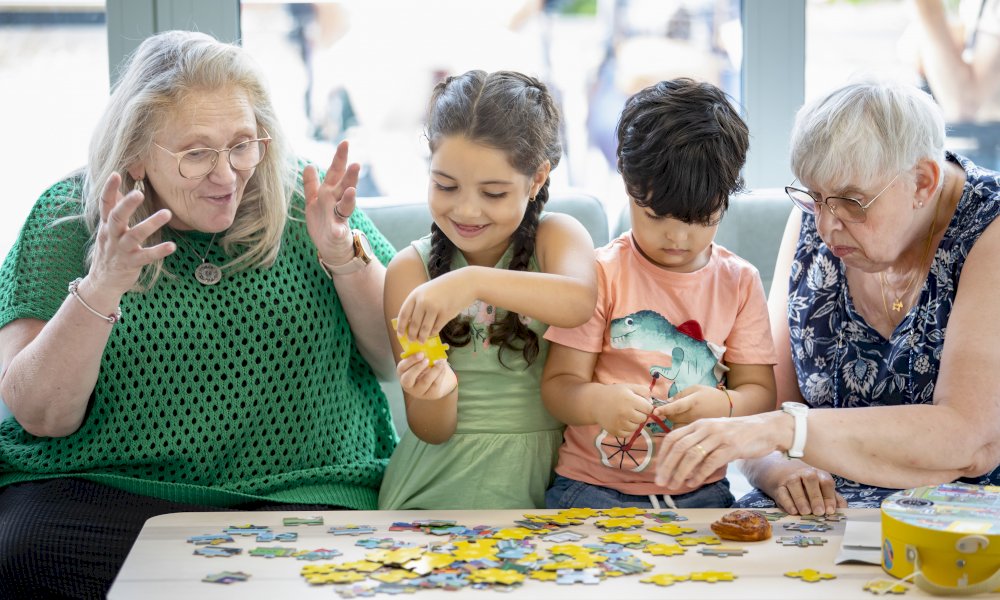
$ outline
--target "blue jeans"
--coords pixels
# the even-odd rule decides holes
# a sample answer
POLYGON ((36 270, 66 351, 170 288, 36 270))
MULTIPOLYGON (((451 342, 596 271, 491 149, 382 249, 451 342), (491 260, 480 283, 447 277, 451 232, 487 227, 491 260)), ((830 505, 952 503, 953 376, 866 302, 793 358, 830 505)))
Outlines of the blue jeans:
MULTIPOLYGON (((654 508, 649 496, 626 494, 613 489, 570 479, 557 474, 554 483, 546 492, 546 508, 600 508, 629 507, 654 508)), ((729 508, 735 500, 729 488, 729 481, 724 478, 719 481, 705 485, 688 493, 670 496, 678 508, 729 508)), ((666 503, 661 501, 661 508, 667 508, 666 503)))

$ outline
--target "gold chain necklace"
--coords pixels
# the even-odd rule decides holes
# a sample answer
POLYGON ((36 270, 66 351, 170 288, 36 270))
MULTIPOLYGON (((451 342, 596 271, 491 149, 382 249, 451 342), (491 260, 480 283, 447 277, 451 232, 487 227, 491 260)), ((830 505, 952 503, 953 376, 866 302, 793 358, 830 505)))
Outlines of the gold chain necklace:
MULTIPOLYGON (((935 216, 928 232, 923 255, 922 260, 917 271, 911 278, 903 292, 895 298, 892 304, 892 310, 897 313, 902 311, 904 304, 902 299, 908 295, 917 278, 922 271, 923 266, 927 261, 942 205, 947 201, 942 191, 942 193, 935 211, 935 216)), ((889 326, 894 326, 894 321, 889 312, 885 289, 887 285, 886 279, 884 271, 879 273, 879 280, 884 310, 889 326)))
POLYGON ((198 253, 192 242, 176 231, 171 229, 172 236, 175 240, 183 243, 201 262, 196 268, 194 272, 195 277, 198 282, 204 285, 213 285, 219 282, 222 276, 222 272, 220 267, 212 263, 207 261, 207 257, 210 253, 218 232, 213 235, 203 256, 198 253))

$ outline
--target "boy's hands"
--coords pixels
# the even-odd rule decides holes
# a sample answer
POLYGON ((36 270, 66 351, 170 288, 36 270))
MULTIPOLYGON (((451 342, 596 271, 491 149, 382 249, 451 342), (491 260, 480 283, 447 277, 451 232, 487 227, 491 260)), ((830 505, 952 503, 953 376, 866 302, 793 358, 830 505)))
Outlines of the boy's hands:
POLYGON ((629 384, 608 384, 600 402, 595 403, 594 410, 594 417, 598 425, 614 437, 627 438, 646 422, 647 417, 652 410, 652 405, 648 397, 648 388, 641 385, 629 384))
POLYGON ((403 391, 414 398, 422 400, 432 400, 442 398, 452 392, 458 386, 457 377, 445 358, 436 360, 433 366, 428 366, 428 361, 423 352, 401 359, 397 364, 396 371, 403 391))
POLYGON ((691 385, 686 388, 670 399, 669 403, 658 407, 653 411, 658 417, 672 421, 679 426, 689 424, 699 419, 708 418, 725 417, 729 415, 729 402, 723 391, 716 388, 704 385, 691 385))

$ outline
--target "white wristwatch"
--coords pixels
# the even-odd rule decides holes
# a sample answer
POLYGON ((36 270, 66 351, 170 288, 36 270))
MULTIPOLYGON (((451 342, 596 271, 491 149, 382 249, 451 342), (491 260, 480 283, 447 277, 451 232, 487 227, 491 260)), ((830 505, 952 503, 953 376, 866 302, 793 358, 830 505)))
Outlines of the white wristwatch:
POLYGON ((799 458, 803 457, 807 438, 807 418, 809 407, 803 403, 795 402, 784 402, 782 405, 782 411, 791 415, 794 417, 794 430, 793 441, 791 446, 786 453, 787 457, 792 458, 799 458))
POLYGON ((321 265, 331 278, 335 275, 346 275, 361 270, 371 262, 373 258, 373 252, 369 242, 365 234, 359 229, 352 230, 353 242, 355 256, 349 261, 341 265, 334 266, 328 264, 323 260, 321 255, 317 254, 321 265))

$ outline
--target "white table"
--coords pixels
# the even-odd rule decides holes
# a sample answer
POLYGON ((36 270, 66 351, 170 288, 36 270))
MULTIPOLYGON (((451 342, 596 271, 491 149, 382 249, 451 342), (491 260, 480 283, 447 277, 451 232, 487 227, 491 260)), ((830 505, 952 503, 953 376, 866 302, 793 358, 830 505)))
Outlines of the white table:
MULTIPOLYGON (((388 531, 391 523, 430 519, 449 519, 471 528, 480 525, 510 527, 526 513, 553 514, 559 511, 337 511, 317 513, 253 512, 176 513, 150 519, 141 532, 108 596, 117 599, 198 598, 339 598, 331 585, 311 585, 299 574, 304 565, 361 560, 371 550, 355 545, 360 538, 385 537, 422 544, 445 541, 447 537, 407 531, 388 531), (298 541, 258 543, 255 537, 234 536, 234 542, 221 545, 244 549, 240 555, 220 559, 194 555, 195 545, 186 541, 192 536, 221 532, 229 526, 251 524, 271 527, 274 532, 297 531, 298 541), (287 558, 266 558, 247 555, 252 547, 290 546, 307 550, 322 548, 341 550, 343 556, 314 562, 287 558), (225 585, 201 581, 206 575, 223 571, 241 571, 252 574, 248 581, 225 585), (374 534, 358 536, 334 535, 327 530, 336 525, 369 525, 377 528, 374 534), (323 516, 323 526, 284 526, 282 518, 315 516, 323 516)), ((605 578, 596 585, 575 584, 567 585, 529 579, 511 593, 518 597, 566 597, 589 599, 667 597, 671 598, 826 599, 874 598, 862 588, 870 579, 890 579, 878 566, 861 564, 833 564, 841 545, 845 522, 833 523, 830 532, 803 534, 827 538, 826 545, 802 548, 781 546, 775 538, 798 533, 784 529, 782 524, 801 521, 796 517, 786 517, 773 523, 774 536, 762 542, 722 542, 747 549, 746 555, 721 558, 698 554, 699 546, 689 547, 684 555, 656 556, 637 550, 628 550, 655 568, 646 573, 605 578), (730 571, 738 577, 734 582, 683 581, 665 588, 639 581, 656 573, 686 574, 707 571, 730 571), (809 568, 836 575, 836 579, 808 583, 782 574, 809 568)), ((688 520, 677 524, 698 528, 692 536, 712 535, 707 525, 729 511, 712 509, 678 510, 688 520)), ((577 544, 596 543, 606 532, 595 526, 596 517, 570 529, 588 535, 577 544)), ((671 536, 646 530, 657 522, 644 518, 644 527, 631 531, 657 543, 673 543, 671 536)), ((879 522, 878 510, 844 510, 848 520, 879 522)), ((418 589, 416 598, 458 598, 455 591, 418 589)), ((479 593, 484 598, 498 598, 493 591, 462 589, 460 598, 479 593)), ((551 543, 537 540, 538 553, 547 556, 551 543)), ((927 596, 914 586, 905 597, 927 596)))

